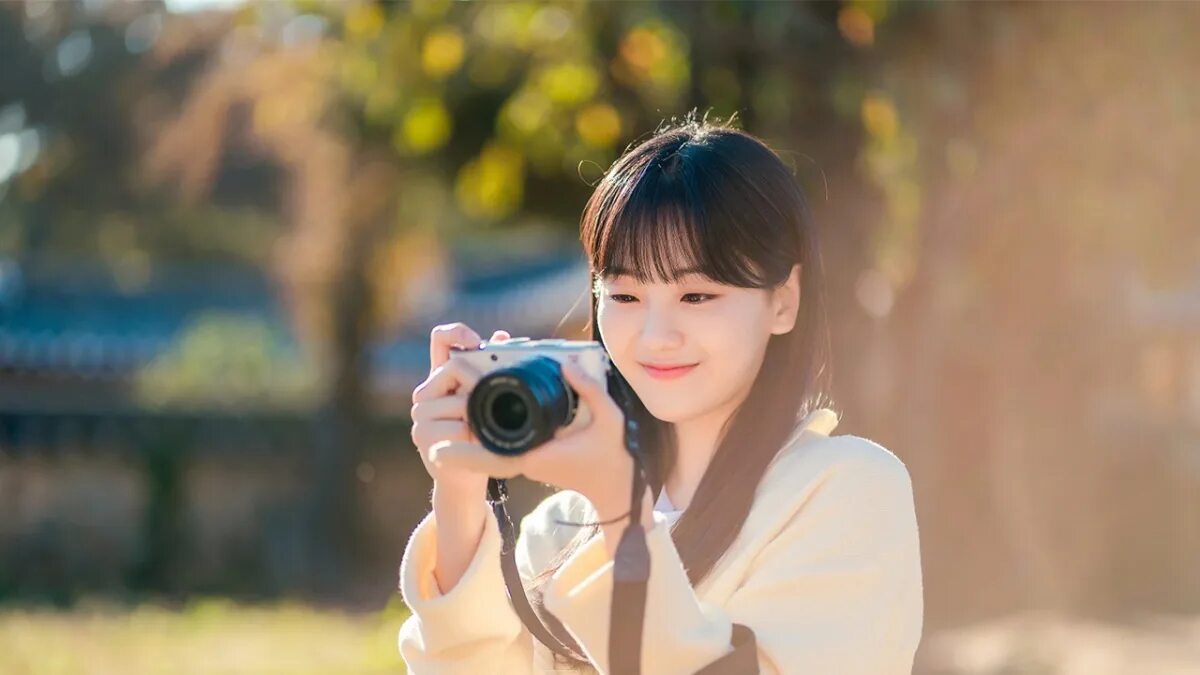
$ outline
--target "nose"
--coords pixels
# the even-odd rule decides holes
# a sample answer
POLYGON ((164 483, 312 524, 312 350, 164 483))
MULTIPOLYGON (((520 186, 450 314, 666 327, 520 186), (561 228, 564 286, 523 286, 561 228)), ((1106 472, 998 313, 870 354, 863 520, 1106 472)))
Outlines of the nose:
POLYGON ((675 324, 674 318, 669 311, 658 309, 650 309, 644 313, 644 319, 640 336, 643 347, 646 351, 668 351, 679 348, 683 342, 684 336, 675 324))

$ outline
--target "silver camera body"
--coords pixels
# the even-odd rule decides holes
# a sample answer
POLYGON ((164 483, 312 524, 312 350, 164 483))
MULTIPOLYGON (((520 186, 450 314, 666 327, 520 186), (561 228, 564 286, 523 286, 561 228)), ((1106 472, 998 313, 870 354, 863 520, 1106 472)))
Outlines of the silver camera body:
POLYGON ((561 363, 576 363, 583 371, 598 382, 605 383, 611 364, 606 349, 597 341, 515 338, 504 342, 484 343, 475 349, 451 348, 450 358, 464 360, 482 376, 469 395, 467 409, 468 422, 474 434, 489 451, 504 455, 519 455, 550 439, 560 427, 573 428, 587 424, 591 416, 586 405, 561 375, 561 363))

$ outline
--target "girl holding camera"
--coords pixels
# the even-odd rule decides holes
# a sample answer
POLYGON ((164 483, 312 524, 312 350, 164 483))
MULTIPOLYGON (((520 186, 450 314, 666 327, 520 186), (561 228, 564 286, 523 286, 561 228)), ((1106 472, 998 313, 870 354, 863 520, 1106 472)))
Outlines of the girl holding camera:
MULTIPOLYGON (((829 350, 817 232, 803 192, 788 166, 762 140, 733 127, 692 119, 661 129, 618 159, 600 181, 581 218, 581 239, 592 270, 591 339, 602 343, 633 400, 622 408, 609 395, 605 384, 566 364, 562 375, 594 414, 588 423, 518 456, 501 457, 482 448, 466 423, 466 397, 481 374, 448 355, 452 347, 478 347, 483 338, 464 324, 441 325, 431 332, 431 375, 413 392, 413 440, 434 482, 433 508, 411 535, 401 563, 400 590, 412 613, 400 630, 399 649, 413 675, 559 672, 612 673, 608 647, 616 544, 628 523, 634 460, 623 443, 627 415, 637 420, 647 483, 640 513, 650 560, 640 658, 642 672, 658 675, 733 672, 821 675, 897 675, 910 672, 922 630, 923 604, 918 532, 910 478, 904 463, 878 443, 852 435, 831 435, 839 416, 828 406, 829 350), (556 639, 554 648, 535 638, 510 604, 500 563, 501 534, 487 497, 488 477, 519 475, 561 488, 523 518, 515 555, 523 584, 556 639), (721 666, 748 643, 750 665, 739 670, 721 666)), ((500 330, 490 341, 510 338, 500 330)))

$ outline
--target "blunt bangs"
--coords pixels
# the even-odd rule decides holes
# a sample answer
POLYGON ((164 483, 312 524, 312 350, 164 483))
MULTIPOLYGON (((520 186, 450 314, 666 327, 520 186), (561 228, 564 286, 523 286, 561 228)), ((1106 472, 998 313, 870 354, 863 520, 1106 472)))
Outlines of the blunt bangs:
POLYGON ((720 170, 710 152, 699 143, 692 142, 641 157, 618 168, 602 185, 594 203, 604 206, 585 226, 582 237, 594 276, 599 278, 627 275, 641 282, 674 283, 692 272, 722 284, 748 288, 765 288, 778 281, 778 268, 791 269, 787 252, 770 249, 767 223, 755 222, 762 212, 738 201, 747 192, 737 176, 720 170))

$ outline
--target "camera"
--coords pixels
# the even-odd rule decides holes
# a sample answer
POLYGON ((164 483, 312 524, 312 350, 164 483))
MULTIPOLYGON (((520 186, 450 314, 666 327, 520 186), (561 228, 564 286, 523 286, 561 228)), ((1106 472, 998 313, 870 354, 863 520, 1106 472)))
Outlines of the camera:
POLYGON ((515 338, 504 342, 482 344, 476 348, 451 348, 450 358, 464 360, 483 375, 467 397, 467 420, 472 431, 486 449, 497 454, 513 456, 522 454, 552 438, 559 428, 585 424, 590 416, 585 405, 563 377, 561 363, 573 362, 594 379, 605 383, 610 364, 606 349, 597 341, 515 338))

